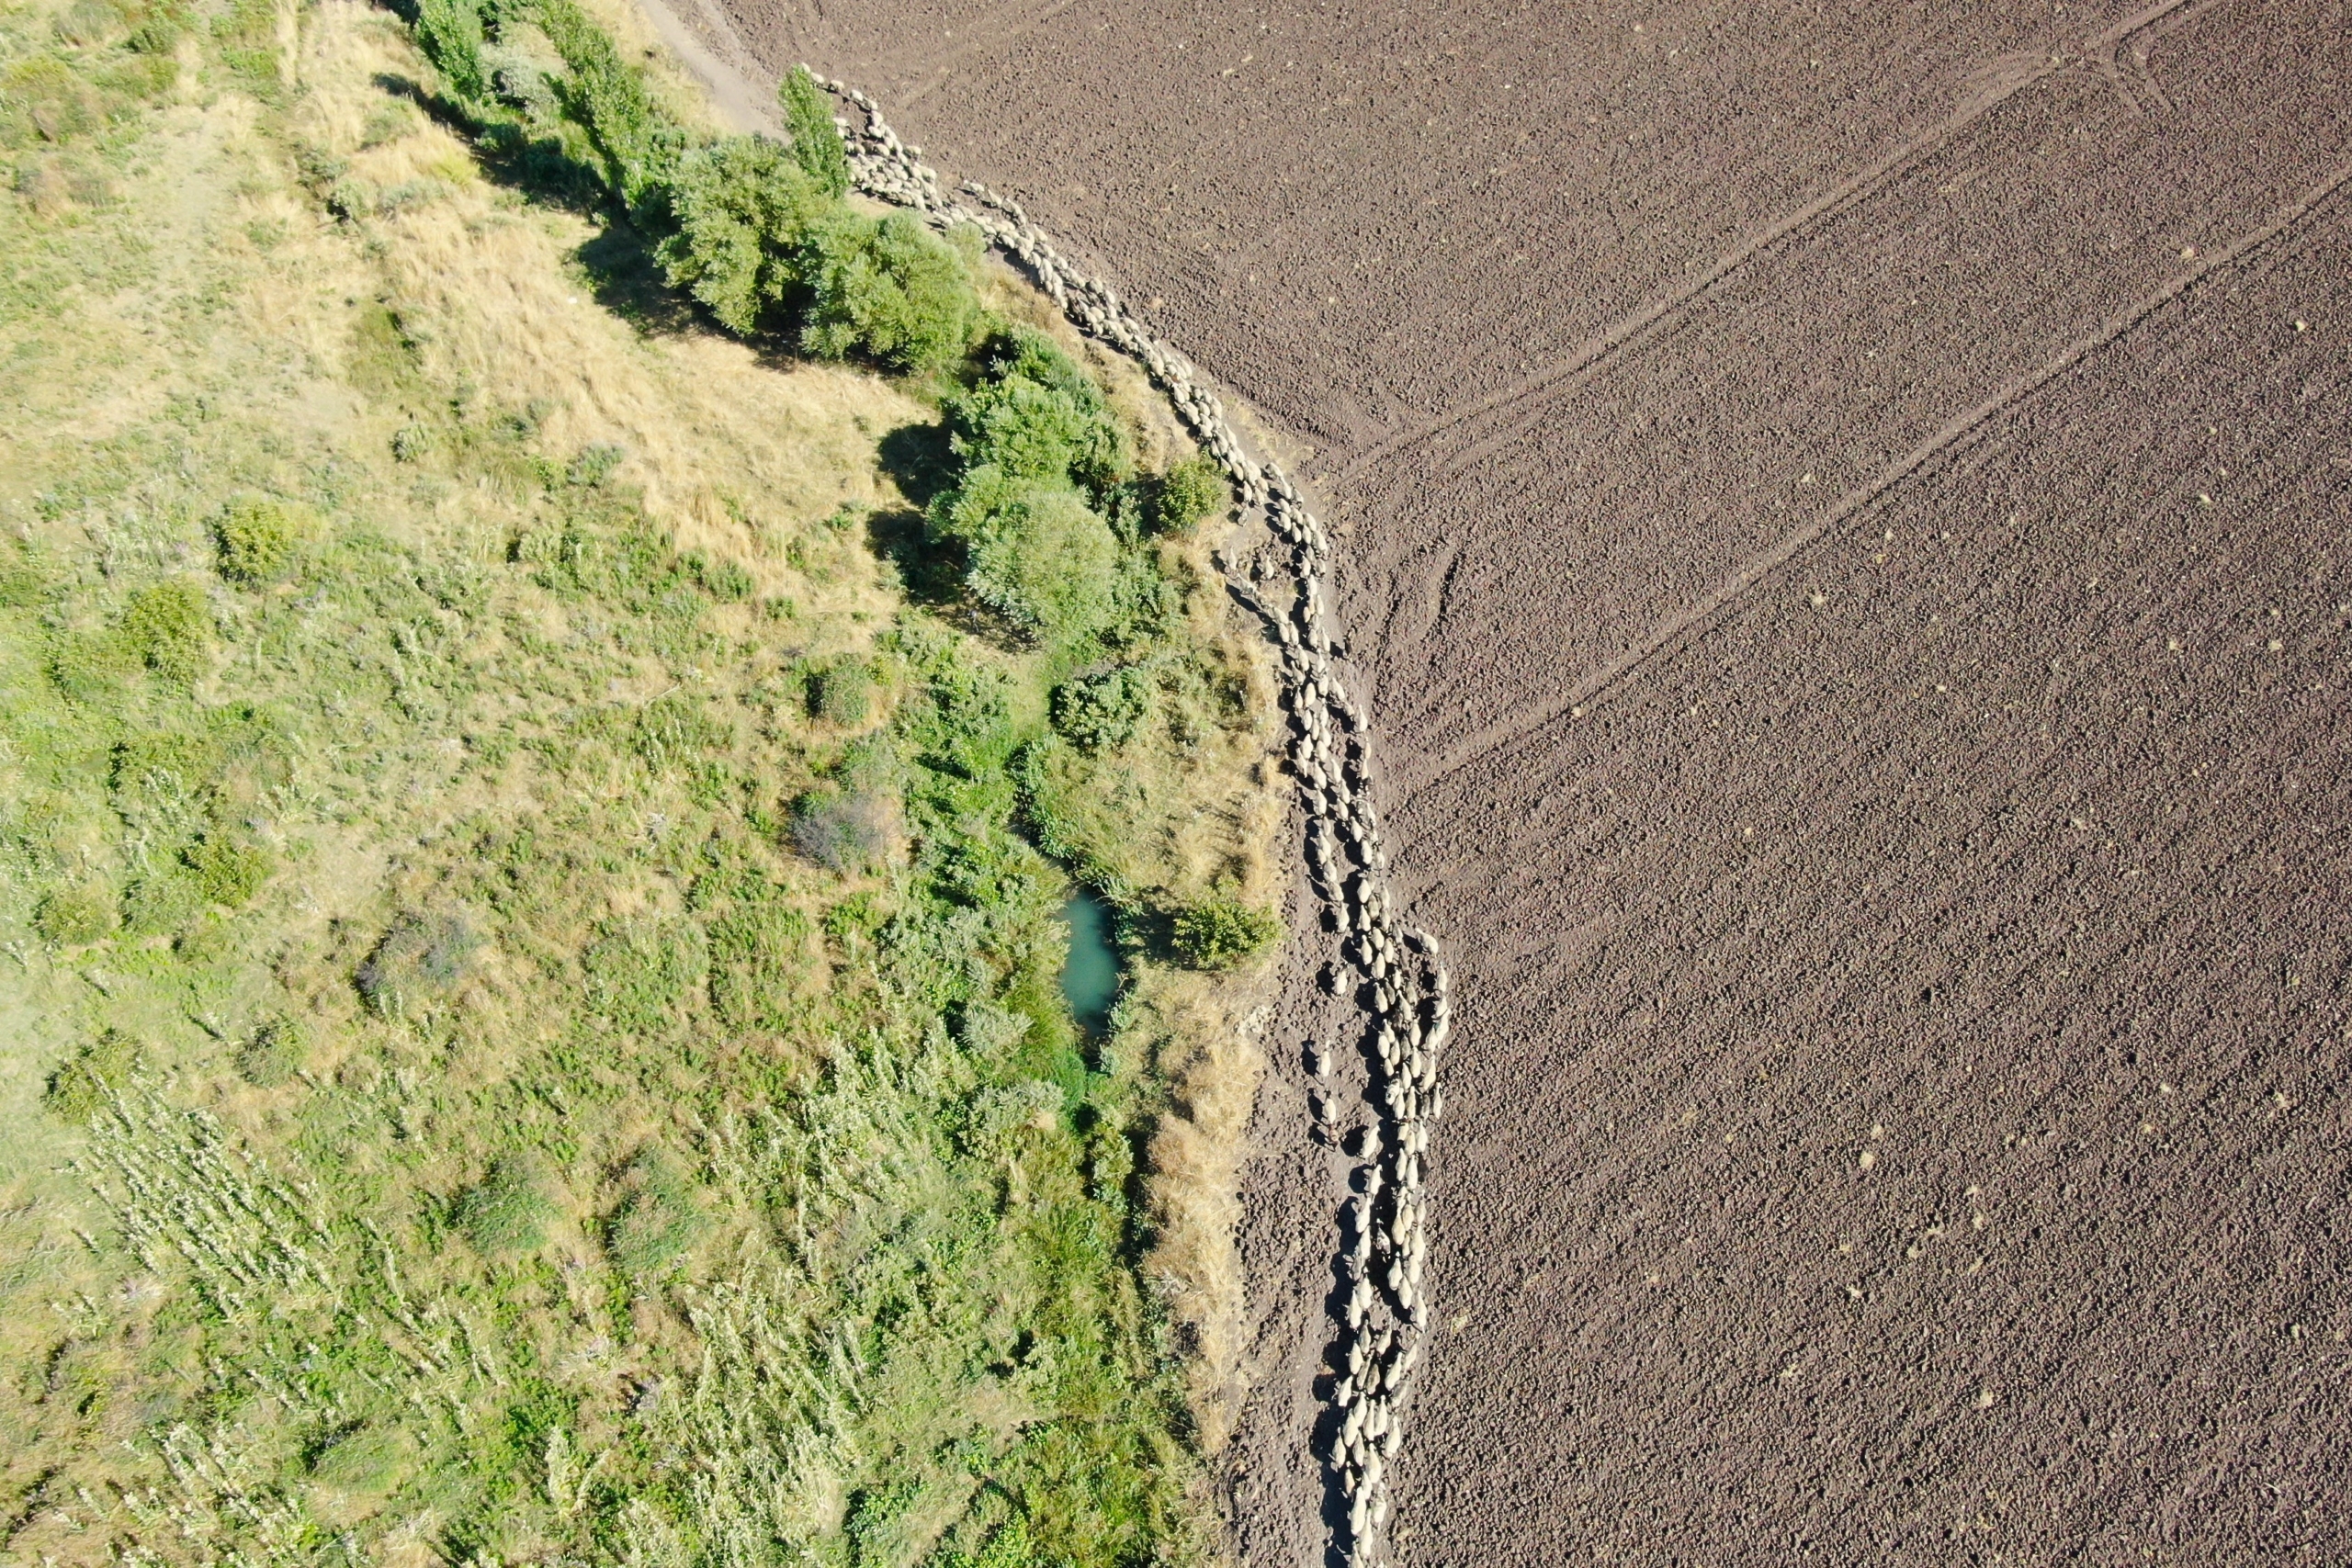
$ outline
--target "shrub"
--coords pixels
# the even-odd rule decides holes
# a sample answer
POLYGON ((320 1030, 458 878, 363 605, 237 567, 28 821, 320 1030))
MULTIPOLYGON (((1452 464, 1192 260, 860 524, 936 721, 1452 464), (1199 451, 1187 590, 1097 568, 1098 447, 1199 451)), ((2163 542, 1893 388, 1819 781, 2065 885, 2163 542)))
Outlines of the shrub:
POLYGON ((501 1258, 535 1251, 545 1244, 547 1223, 553 1217, 554 1208, 546 1192, 548 1179, 543 1165, 535 1156, 503 1155, 492 1163, 482 1180, 460 1195, 452 1211, 453 1221, 472 1245, 487 1258, 501 1258))
POLYGON ((46 662, 47 673, 63 696, 77 704, 102 702, 117 695, 125 681, 135 674, 142 664, 139 651, 117 627, 101 630, 69 630, 57 633, 46 662))
POLYGON ((479 0, 415 0, 414 34, 420 48, 440 73, 449 92, 463 106, 480 105, 488 97, 490 85, 482 57, 484 32, 479 0))
POLYGON ((975 597, 1031 639, 1049 646, 1075 641, 1105 625, 1116 611, 1119 547, 1108 525, 1074 489, 1046 481, 1008 482, 993 475, 980 475, 961 492, 953 527, 966 538, 967 552, 967 585, 975 597))
POLYGON ((308 1032, 298 1019, 283 1018, 264 1021, 238 1049, 233 1061, 239 1076, 258 1088, 273 1088, 293 1076, 304 1064, 307 1055, 308 1032))
POLYGON ((811 713, 830 723, 844 727, 865 724, 870 713, 876 684, 872 668, 865 659, 845 658, 814 672, 808 684, 811 713))
POLYGON ((190 682, 202 669, 210 630, 209 612, 201 591, 192 580, 182 577, 158 582, 132 595, 123 615, 122 632, 126 642, 145 666, 169 681, 190 682))
POLYGON ((432 918, 411 916, 396 924, 362 964, 356 977, 356 987, 370 1008, 383 1016, 398 1017, 455 993, 480 941, 465 919, 452 915, 432 918))
POLYGON ((209 836, 183 852, 183 860, 195 877, 197 890, 205 901, 232 908, 241 908, 257 893, 271 869, 271 856, 261 847, 237 844, 219 836, 209 836))
POLYGON ((836 200, 848 194, 850 172, 845 147, 834 121, 832 103, 805 67, 797 66, 779 83, 778 100, 785 113, 793 158, 816 189, 836 200))
POLYGON ((136 1041, 118 1031, 107 1030, 78 1051, 75 1055, 52 1073, 46 1086, 42 1100, 53 1113, 74 1125, 87 1125, 104 1107, 110 1096, 124 1091, 143 1063, 143 1053, 136 1041))
POLYGON ((757 582, 748 569, 736 560, 725 559, 701 568, 698 576, 705 589, 715 599, 724 603, 739 603, 749 599, 756 590, 757 582))
POLYGON ((1150 532, 1161 535, 1184 534, 1230 503, 1225 475, 1206 455, 1198 454, 1170 467, 1154 484, 1146 513, 1150 532))
POLYGON ((1173 949, 1181 961, 1196 969, 1228 969, 1271 946, 1280 933, 1280 925, 1274 916, 1222 895, 1176 911, 1172 924, 1173 949))
POLYGON ((961 256, 910 214, 897 211, 878 220, 842 207, 814 229, 808 242, 803 278, 811 294, 800 335, 803 351, 825 358, 864 357, 893 369, 917 374, 941 371, 956 362, 972 343, 982 312, 961 256))
POLYGON ((1081 750, 1091 753, 1114 749, 1131 739, 1148 710, 1152 686, 1145 672, 1133 667, 1075 676, 1056 688, 1051 698, 1051 719, 1056 729, 1081 750))
POLYGON ((379 1493, 390 1491, 399 1481, 413 1454, 413 1439, 396 1424, 368 1422, 340 1427, 329 1433, 304 1455, 311 1474, 318 1480, 345 1492, 379 1493))
POLYGON ((671 1162, 657 1151, 649 1151, 633 1162, 628 1175, 629 1190, 605 1226, 605 1247, 617 1269, 633 1280, 652 1280, 669 1272, 692 1247, 706 1226, 685 1183, 671 1162))
POLYGON ((157 7, 151 10, 127 39, 129 48, 137 54, 160 58, 175 55, 184 30, 184 19, 174 8, 157 7))
POLYGON ((123 27, 123 14, 107 0, 76 0, 74 4, 59 16, 53 25, 57 37, 68 45, 92 48, 110 41, 123 27))
POLYGON ((98 884, 52 890, 40 900, 34 916, 35 928, 45 940, 58 946, 78 946, 101 940, 115 928, 118 904, 113 890, 98 884))
POLYGON ((262 587, 277 581, 285 572, 298 547, 311 531, 311 520, 305 507, 277 498, 252 495, 235 499, 225 508, 214 529, 220 574, 228 580, 245 587, 262 587))
POLYGON ((944 402, 952 449, 970 468, 988 465, 1017 478, 1069 480, 1102 498, 1130 466, 1129 445, 1125 427, 1110 411, 1099 384, 1039 331, 1015 326, 992 334, 977 355, 979 370, 973 386, 944 402))
POLYGON ((701 698, 683 693, 661 696, 645 705, 635 716, 629 747, 650 770, 659 773, 681 766, 724 749, 733 741, 733 730, 724 719, 713 715, 701 698))
POLYGON ((160 731, 136 736, 117 745, 112 751, 109 780, 113 806, 127 826, 154 833, 180 833, 187 831, 221 764, 220 750, 211 735, 184 731, 160 731))
POLYGON ((605 485, 627 456, 626 448, 611 444, 594 444, 583 448, 573 457, 567 469, 567 481, 573 486, 591 488, 605 485))
POLYGON ((199 914, 206 900, 195 874, 183 864, 171 864, 150 871, 134 880, 125 891, 122 907, 124 927, 133 936, 154 935, 178 931, 199 914))
POLYGON ((792 826, 793 843, 806 858, 838 873, 846 874, 865 870, 884 857, 893 838, 898 815, 895 800, 884 791, 873 787, 845 790, 825 789, 804 794, 795 804, 792 826))

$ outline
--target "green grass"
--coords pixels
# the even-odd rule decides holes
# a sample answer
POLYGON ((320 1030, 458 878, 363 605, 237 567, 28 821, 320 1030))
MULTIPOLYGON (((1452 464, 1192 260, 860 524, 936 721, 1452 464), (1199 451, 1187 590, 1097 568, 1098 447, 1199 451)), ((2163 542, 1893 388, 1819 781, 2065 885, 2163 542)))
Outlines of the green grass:
MULTIPOLYGON (((1143 1277, 1156 1235, 1140 1157, 1170 1102, 1155 1064, 1215 1037, 1221 993, 1131 941, 1131 986, 1106 1039, 1083 1034, 1057 991, 1071 880, 1101 886, 1143 931, 1262 876, 1263 689, 1184 536, 1117 524, 1158 480, 1067 345, 1018 359, 1060 401, 1046 458, 1109 542, 1107 597, 1043 638, 1006 618, 887 477, 893 433, 947 445, 1009 357, 895 388, 849 370, 778 367, 658 316, 601 310, 594 265, 628 240, 514 174, 510 150, 468 148, 386 89, 425 71, 394 17, 348 7, 304 12, 289 55, 273 7, 219 5, 0 19, 0 63, 57 132, 0 130, 20 194, 1 198, 0 593, 0 1530, 24 1561, 1119 1563, 1193 1561, 1208 1551, 1180 1336, 1143 1277), (62 158, 99 183, 42 185, 62 158)), ((571 152, 635 167, 661 150, 618 134, 571 152)), ((630 75, 599 89, 615 115, 672 90, 630 75)))

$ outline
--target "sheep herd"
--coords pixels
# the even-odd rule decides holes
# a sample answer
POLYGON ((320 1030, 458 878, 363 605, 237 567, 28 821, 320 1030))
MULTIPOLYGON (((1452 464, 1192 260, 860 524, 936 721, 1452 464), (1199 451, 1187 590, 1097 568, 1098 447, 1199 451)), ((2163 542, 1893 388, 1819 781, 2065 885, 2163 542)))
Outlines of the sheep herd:
MULTIPOLYGON (((1444 1100, 1439 1069, 1451 1022, 1447 972, 1430 936, 1401 922, 1388 894, 1388 868, 1376 811, 1366 785, 1368 716, 1344 687, 1323 624, 1330 540, 1280 467, 1245 452, 1217 400, 1180 355, 1151 335, 1110 287, 1070 265, 1014 203, 969 180, 952 197, 915 148, 900 142, 866 93, 818 76, 819 83, 862 112, 863 125, 840 120, 859 190, 918 212, 941 229, 968 224, 1021 264, 1077 326, 1143 364, 1284 553, 1292 603, 1272 607, 1238 571, 1231 579, 1235 595, 1263 616, 1278 649, 1283 702, 1295 724, 1289 756, 1300 785, 1312 882, 1341 932, 1340 961, 1324 971, 1327 983, 1363 1006, 1374 1120, 1349 1139, 1359 1163, 1339 1228, 1338 1273, 1346 1292, 1333 1353, 1325 1457, 1347 1510, 1340 1556, 1363 1568, 1387 1561, 1390 1470, 1402 1446, 1409 1386, 1428 1333, 1426 1156, 1444 1100)), ((1334 1121, 1335 1045, 1317 1041, 1307 1047, 1318 1122, 1334 1121)))

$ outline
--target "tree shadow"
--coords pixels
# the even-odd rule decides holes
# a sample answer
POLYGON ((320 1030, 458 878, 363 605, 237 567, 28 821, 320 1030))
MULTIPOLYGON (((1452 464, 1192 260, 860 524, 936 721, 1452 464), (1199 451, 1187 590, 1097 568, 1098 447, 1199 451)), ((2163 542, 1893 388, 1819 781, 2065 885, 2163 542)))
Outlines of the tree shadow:
POLYGON ((672 334, 709 327, 700 308, 670 285, 652 243, 618 208, 605 185, 601 171, 574 154, 560 139, 509 120, 481 126, 450 99, 398 73, 379 73, 373 84, 389 96, 405 99, 471 148, 478 166, 488 182, 516 193, 530 204, 571 213, 599 225, 598 231, 572 253, 597 303, 644 333, 672 334))
POLYGON ((886 434, 877 446, 880 465, 915 508, 925 508, 956 480, 956 466, 944 423, 902 425, 886 434))
POLYGON ((604 308, 626 321, 641 333, 675 335, 712 327, 701 308, 672 286, 655 251, 640 231, 624 220, 615 220, 574 252, 573 256, 589 278, 593 298, 604 308))

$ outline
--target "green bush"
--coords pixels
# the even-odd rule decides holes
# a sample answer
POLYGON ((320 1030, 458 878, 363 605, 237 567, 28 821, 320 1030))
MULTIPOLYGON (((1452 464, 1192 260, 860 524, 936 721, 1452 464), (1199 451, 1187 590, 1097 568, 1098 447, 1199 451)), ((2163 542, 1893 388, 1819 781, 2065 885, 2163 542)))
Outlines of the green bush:
POLYGON ((731 728, 722 719, 713 715, 703 698, 684 693, 658 697, 636 712, 629 748, 656 773, 671 770, 725 750, 734 739, 731 728))
POLYGON ((153 6, 127 40, 129 48, 137 54, 160 58, 173 56, 185 31, 185 17, 177 6, 153 6))
POLYGON ((368 1422, 335 1428, 303 1455, 311 1474, 321 1482, 345 1492, 383 1494, 395 1487, 413 1457, 414 1441, 398 1424, 368 1422))
POLYGON ((53 28, 58 39, 72 46, 90 48, 109 42, 123 28, 124 18, 121 11, 107 0, 76 0, 55 19, 53 28))
POLYGON ((219 570, 225 579, 246 587, 262 587, 277 581, 289 565, 298 547, 311 532, 311 519, 306 507, 277 498, 251 494, 230 502, 214 528, 219 570))
POLYGON ((480 105, 489 96, 490 84, 481 53, 485 35, 479 0, 415 0, 414 35, 421 49, 440 73, 450 94, 464 106, 480 105))
POLYGON ((748 600, 757 589, 757 581, 749 570, 736 560, 725 559, 715 563, 700 566, 697 575, 706 591, 720 603, 739 603, 748 600))
POLYGON ((961 358, 976 336, 982 312, 962 256, 910 214, 897 211, 877 220, 844 206, 814 229, 807 243, 803 276, 810 296, 800 333, 803 351, 821 358, 865 357, 894 370, 917 374, 942 372, 961 358))
POLYGON ((181 863, 154 868, 133 880, 127 888, 122 902, 123 925, 129 933, 135 936, 167 934, 182 930, 202 911, 206 899, 195 874, 181 863))
POLYGON ((628 1191, 605 1227, 605 1248, 618 1269, 629 1278, 639 1281, 656 1279, 673 1270, 707 1228, 704 1217, 695 1203, 687 1185, 670 1160, 657 1150, 645 1153, 633 1162, 628 1174, 628 1191))
POLYGON ((87 1125, 105 1106, 110 1096, 125 1091, 143 1063, 143 1052, 136 1041, 118 1031, 107 1030, 52 1073, 45 1088, 43 1101, 53 1113, 74 1125, 87 1125))
POLYGON ((1081 750, 1091 753, 1115 749, 1133 738, 1149 708, 1152 683, 1143 671, 1132 667, 1079 675, 1057 685, 1051 697, 1051 718, 1055 728, 1081 750))
POLYGON ((120 624, 125 641, 146 667, 169 681, 188 682, 202 671, 212 623, 203 592, 193 580, 182 577, 160 581, 131 595, 120 624))
POLYGON ((865 660, 853 657, 842 659, 813 672, 809 682, 809 704, 812 714, 836 726, 850 727, 865 724, 871 711, 876 683, 871 665, 865 660))
POLYGON ((34 918, 35 928, 45 940, 57 946, 78 946, 101 940, 114 930, 117 918, 117 900, 113 890, 96 883, 51 891, 39 902, 34 918))
POLYGON ((46 662, 47 672, 62 694, 76 704, 100 703, 119 695, 125 682, 136 674, 141 665, 141 654, 117 626, 102 629, 63 630, 55 635, 46 662))
POLYGON ((591 444, 575 455, 566 469, 567 482, 577 487, 591 488, 605 485, 627 456, 626 448, 613 444, 591 444))
POLYGON ((804 66, 797 66, 779 83, 778 101, 785 113, 792 154, 813 186, 824 195, 837 200, 847 194, 850 185, 850 169, 843 142, 834 120, 832 103, 804 66))
POLYGON ((493 1162, 482 1180, 461 1194, 453 1209, 452 1219, 468 1240, 487 1258, 503 1258, 536 1251, 545 1244, 547 1226, 555 1210, 546 1191, 548 1180, 543 1163, 532 1155, 505 1155, 493 1162))
POLYGON ((232 908, 242 908, 257 893, 271 869, 271 856, 261 847, 235 843, 222 837, 209 836, 183 852, 183 860, 194 875, 198 890, 204 901, 232 908))
POLYGON ((273 1088, 297 1074, 307 1059, 308 1032, 299 1019, 283 1018, 264 1021, 239 1047, 234 1056, 236 1071, 248 1082, 259 1088, 273 1088))
POLYGON ((1226 897, 1216 897, 1176 911, 1172 923, 1173 949, 1181 961, 1196 969, 1225 969, 1237 965, 1269 947, 1280 935, 1280 924, 1273 915, 1226 897))
POLYGON ((1230 497, 1225 476, 1211 458, 1202 454, 1198 454, 1170 467, 1154 484, 1146 515, 1150 530, 1157 535, 1178 535, 1186 533, 1229 504, 1230 497))
POLYGON ((189 731, 167 730, 141 734, 117 744, 110 757, 109 782, 113 806, 127 826, 138 829, 177 834, 188 831, 221 766, 220 748, 212 735, 189 731))
POLYGON ((1039 331, 1014 326, 993 333, 978 351, 974 384, 944 402, 951 447, 967 469, 989 467, 1018 479, 1067 480, 1102 500, 1127 470, 1132 461, 1128 435, 1094 379, 1039 331))

